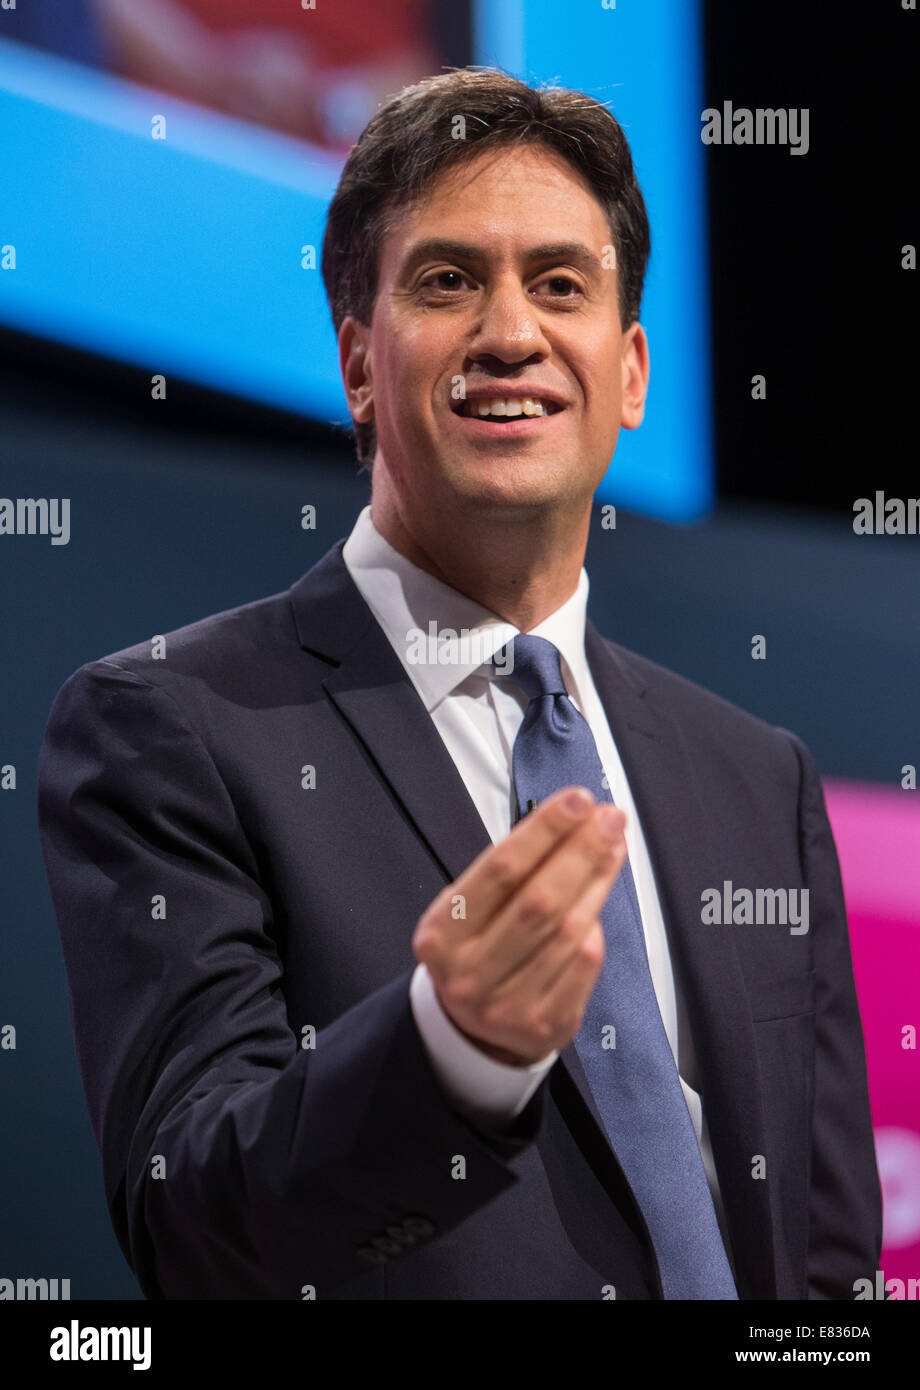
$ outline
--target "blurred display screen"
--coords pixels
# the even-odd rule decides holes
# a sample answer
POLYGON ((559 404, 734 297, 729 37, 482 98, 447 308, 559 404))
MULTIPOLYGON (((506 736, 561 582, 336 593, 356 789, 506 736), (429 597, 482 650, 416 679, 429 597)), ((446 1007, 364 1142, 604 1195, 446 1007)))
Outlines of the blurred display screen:
POLYGON ((7 196, 0 245, 14 250, 15 273, 0 274, 0 324, 46 339, 343 427, 349 423, 319 266, 325 213, 347 151, 383 98, 421 77, 471 62, 504 68, 534 85, 545 81, 583 90, 610 105, 630 139, 652 226, 652 251, 642 312, 653 358, 648 409, 641 429, 620 435, 615 460, 597 495, 635 511, 683 522, 705 515, 714 498, 705 157, 699 135, 703 93, 702 9, 683 0, 652 0, 621 10, 598 5, 565 19, 545 0, 388 0, 349 0, 307 8, 293 0, 47 0, 0 13, 0 120, 9 136, 4 169, 7 196))

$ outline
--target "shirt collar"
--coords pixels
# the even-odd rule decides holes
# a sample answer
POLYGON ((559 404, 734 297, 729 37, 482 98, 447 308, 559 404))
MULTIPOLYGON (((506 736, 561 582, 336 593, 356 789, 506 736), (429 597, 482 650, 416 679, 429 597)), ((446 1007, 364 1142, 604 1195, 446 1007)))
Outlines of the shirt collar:
MULTIPOLYGON (((370 505, 363 507, 341 552, 349 573, 383 629, 430 714, 464 680, 478 671, 483 678, 492 678, 487 664, 502 645, 518 634, 518 629, 469 597, 448 586, 403 556, 386 541, 373 524, 370 505)), ((567 688, 583 710, 589 675, 584 645, 589 579, 583 566, 575 590, 566 602, 531 631, 553 643, 560 651, 567 688)))

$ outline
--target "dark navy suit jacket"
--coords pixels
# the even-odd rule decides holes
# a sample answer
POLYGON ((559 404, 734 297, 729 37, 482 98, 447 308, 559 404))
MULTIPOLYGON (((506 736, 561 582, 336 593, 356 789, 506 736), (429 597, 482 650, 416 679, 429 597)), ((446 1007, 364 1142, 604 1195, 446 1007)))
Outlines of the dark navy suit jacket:
MULTIPOLYGON (((347 572, 338 542, 292 589, 168 634, 162 660, 143 644, 81 667, 54 702, 40 761, 39 808, 43 850, 63 942, 78 1055, 117 1239, 150 1298, 523 1299, 659 1299, 660 1280, 643 1221, 604 1134, 573 1045, 568 1045, 510 1132, 481 1130, 451 1108, 431 1068, 409 1004, 413 927, 432 900, 491 841, 466 787, 398 658, 347 572)), ((742 1299, 853 1298, 853 1282, 878 1268, 881 1219, 863 1048, 838 865, 815 765, 801 741, 602 637, 588 620, 586 652, 644 827, 690 1026, 742 1299), (781 925, 703 925, 700 895, 727 880, 738 886, 810 890, 810 931, 797 936, 781 925)))

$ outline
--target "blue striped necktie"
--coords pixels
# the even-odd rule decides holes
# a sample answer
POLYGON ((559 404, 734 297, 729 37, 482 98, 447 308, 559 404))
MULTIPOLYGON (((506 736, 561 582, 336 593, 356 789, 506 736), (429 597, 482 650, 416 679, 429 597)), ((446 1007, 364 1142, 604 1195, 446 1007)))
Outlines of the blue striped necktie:
MULTIPOLYGON (((738 1299, 696 1137, 652 983, 632 870, 627 858, 600 915, 605 937, 605 960, 574 1043, 611 1144, 643 1214, 654 1247, 665 1299, 738 1299)), ((598 801, 613 802, 593 735, 566 692, 558 649, 544 638, 522 633, 513 639, 511 671, 495 670, 520 684, 530 700, 513 747, 513 779, 519 807, 524 812, 566 784, 586 785, 598 801)), ((507 647, 494 660, 507 661, 507 647)))

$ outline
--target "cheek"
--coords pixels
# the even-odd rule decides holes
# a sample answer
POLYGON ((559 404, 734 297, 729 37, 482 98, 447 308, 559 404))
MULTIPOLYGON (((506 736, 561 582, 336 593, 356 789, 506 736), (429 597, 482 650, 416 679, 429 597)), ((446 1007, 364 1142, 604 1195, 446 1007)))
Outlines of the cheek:
POLYGON ((581 335, 570 343, 571 350, 563 356, 576 384, 576 394, 580 391, 583 407, 588 415, 599 420, 611 411, 618 410, 622 388, 621 334, 612 332, 607 326, 586 325, 581 335))
POLYGON ((401 413, 406 412, 409 426, 417 418, 426 398, 430 400, 434 379, 434 364, 437 360, 437 344, 418 326, 411 328, 392 324, 378 349, 378 382, 386 399, 390 415, 398 424, 401 413))
POLYGON ((619 364, 611 365, 604 368, 595 365, 594 369, 585 372, 581 379, 584 398, 584 406, 588 419, 594 422, 601 429, 606 428, 611 418, 619 415, 621 399, 621 385, 619 364))

